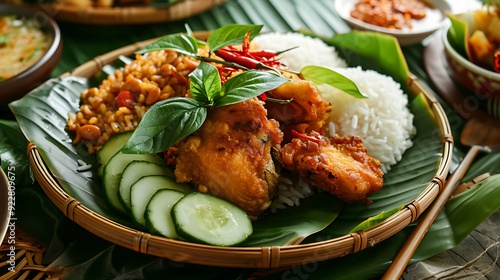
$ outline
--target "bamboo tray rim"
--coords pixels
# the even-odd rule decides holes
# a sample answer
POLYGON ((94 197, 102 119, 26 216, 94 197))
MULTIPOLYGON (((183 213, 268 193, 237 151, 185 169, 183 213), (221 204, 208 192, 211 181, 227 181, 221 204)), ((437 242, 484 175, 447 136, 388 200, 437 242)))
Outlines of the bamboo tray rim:
POLYGON ((205 12, 216 6, 226 2, 226 0, 182 0, 167 7, 157 8, 150 6, 134 6, 112 7, 83 7, 75 6, 59 3, 27 5, 33 8, 43 11, 57 20, 75 23, 85 24, 106 25, 141 24, 147 24, 167 22, 181 20, 205 12))
MULTIPOLYGON (((443 188, 450 167, 454 143, 449 122, 441 105, 422 82, 411 73, 407 85, 412 92, 423 94, 431 109, 441 132, 442 152, 434 178, 429 182, 421 194, 399 211, 373 227, 328 240, 304 244, 280 246, 252 247, 219 247, 169 239, 125 226, 94 212, 77 200, 69 195, 51 172, 34 143, 30 143, 27 150, 30 164, 33 168, 35 176, 43 190, 54 204, 70 219, 89 231, 106 240, 129 249, 146 254, 182 262, 197 264, 223 267, 268 268, 286 267, 336 258, 355 253, 375 245, 397 233, 414 221, 426 210, 435 199, 443 188)), ((123 55, 132 55, 135 51, 156 40, 155 38, 126 46, 97 57, 67 73, 62 74, 61 77, 70 76, 92 77, 106 65, 116 60, 123 55)), ((198 32, 199 37, 207 36, 208 32, 198 32)))

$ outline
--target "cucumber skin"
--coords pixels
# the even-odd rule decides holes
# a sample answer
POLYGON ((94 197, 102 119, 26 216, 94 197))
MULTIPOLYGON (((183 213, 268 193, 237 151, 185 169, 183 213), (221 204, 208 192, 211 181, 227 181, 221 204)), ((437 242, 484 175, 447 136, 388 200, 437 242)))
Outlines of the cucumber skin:
MULTIPOLYGON (((133 199, 134 193, 138 187, 151 189, 152 188, 157 188, 156 192, 165 189, 173 190, 178 191, 184 194, 192 192, 192 188, 185 184, 177 183, 174 179, 169 176, 161 175, 151 175, 142 177, 132 185, 131 190, 131 203, 133 199), (156 182, 147 182, 147 185, 138 185, 143 184, 145 180, 160 180, 156 182)), ((143 228, 146 227, 146 221, 138 220, 136 210, 132 202, 130 214, 135 224, 143 228)), ((146 211, 147 203, 141 216, 144 217, 146 211)), ((154 192, 148 200, 148 204, 154 195, 154 192)), ((145 194, 148 190, 140 192, 145 194)))
MULTIPOLYGON (((146 227, 151 233, 155 234, 169 238, 176 239, 180 239, 176 232, 174 223, 171 214, 171 210, 177 201, 181 199, 185 194, 177 190, 169 189, 159 189, 153 196, 146 207, 145 215, 146 227), (172 229, 175 235, 167 235, 160 230, 155 226, 156 224, 152 217, 153 213, 151 208, 155 207, 154 204, 159 203, 154 199, 160 199, 164 202, 166 198, 162 197, 167 195, 173 195, 178 196, 176 200, 169 208, 171 209, 161 209, 164 210, 169 210, 168 213, 163 214, 169 216, 165 218, 170 220, 172 225, 172 229)), ((163 205, 164 208, 169 206, 163 205)))
POLYGON ((109 160, 104 169, 102 178, 104 195, 109 206, 113 209, 123 214, 127 214, 126 210, 121 203, 118 197, 118 190, 121 177, 123 171, 126 165, 131 162, 135 160, 142 160, 161 163, 164 163, 162 158, 155 154, 126 154, 119 152, 109 160))
POLYGON ((172 217, 175 227, 177 233, 179 237, 188 241, 197 242, 195 243, 205 244, 224 247, 234 246, 239 244, 245 241, 253 232, 252 223, 250 219, 246 213, 242 209, 235 205, 221 198, 207 194, 198 192, 194 192, 186 195, 177 202, 172 209, 171 213, 172 217), (179 209, 181 204, 185 200, 190 199, 194 196, 199 196, 197 195, 202 195, 206 196, 210 199, 216 200, 227 205, 232 205, 236 209, 242 213, 246 218, 245 222, 246 222, 250 230, 244 237, 240 239, 236 242, 223 244, 221 243, 211 242, 204 239, 199 238, 195 236, 189 232, 185 231, 181 221, 179 220, 178 215, 183 215, 179 209))
POLYGON ((133 132, 129 131, 127 132, 119 133, 109 138, 106 142, 96 153, 98 169, 98 177, 102 177, 105 166, 108 162, 127 142, 130 138, 133 132))
POLYGON ((131 213, 131 200, 130 193, 132 185, 140 179, 145 176, 156 175, 162 175, 166 176, 173 177, 174 175, 173 171, 167 167, 164 163, 160 164, 153 162, 140 160, 138 161, 133 161, 128 164, 123 171, 118 190, 118 198, 127 212, 131 213), (125 190, 123 186, 122 186, 124 178, 125 172, 137 172, 131 168, 137 169, 143 167, 143 174, 134 177, 135 181, 128 185, 128 190, 125 190), (123 192, 128 192, 128 202, 124 197, 125 193, 123 192), (144 168, 146 166, 149 168, 144 168))

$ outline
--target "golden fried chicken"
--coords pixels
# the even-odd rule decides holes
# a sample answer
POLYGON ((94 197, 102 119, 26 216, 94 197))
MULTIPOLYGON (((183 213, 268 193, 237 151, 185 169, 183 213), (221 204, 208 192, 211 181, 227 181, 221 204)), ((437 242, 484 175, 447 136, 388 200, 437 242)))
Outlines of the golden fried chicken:
POLYGON ((319 131, 328 117, 331 110, 331 104, 323 99, 318 92, 317 88, 309 81, 291 77, 291 82, 286 83, 275 89, 266 93, 267 96, 277 99, 284 100, 288 100, 292 99, 291 103, 283 104, 269 101, 265 103, 270 118, 274 118, 284 125, 282 128, 286 135, 286 142, 292 138, 289 132, 293 130, 303 133, 310 132, 314 130, 319 131))
POLYGON ((281 160, 285 168, 299 173, 302 178, 312 186, 332 194, 347 203, 352 203, 366 201, 368 196, 383 186, 383 173, 380 169, 381 165, 379 161, 367 155, 367 151, 359 137, 353 136, 336 137, 332 139, 322 136, 318 132, 313 132, 309 134, 302 134, 296 133, 297 137, 287 144, 281 149, 281 160))
POLYGON ((283 135, 279 128, 279 124, 274 120, 269 120, 262 102, 255 98, 250 100, 214 109, 209 112, 206 120, 200 129, 180 142, 177 152, 175 175, 178 182, 192 182, 197 186, 199 191, 208 193, 225 199, 235 204, 247 212, 251 219, 256 220, 270 205, 272 199, 277 192, 277 181, 278 175, 271 154, 271 149, 278 147, 282 140, 283 135))

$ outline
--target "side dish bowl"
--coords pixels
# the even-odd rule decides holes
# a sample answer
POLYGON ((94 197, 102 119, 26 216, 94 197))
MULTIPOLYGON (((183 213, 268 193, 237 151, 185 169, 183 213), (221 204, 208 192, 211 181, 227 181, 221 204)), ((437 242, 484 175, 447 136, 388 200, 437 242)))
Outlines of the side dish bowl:
POLYGON ((8 112, 7 104, 15 100, 20 98, 48 77, 59 61, 62 50, 62 41, 59 27, 55 21, 45 13, 28 8, 14 5, 0 4, 0 16, 11 15, 35 21, 40 27, 43 32, 50 35, 51 40, 49 48, 41 58, 27 69, 10 78, 0 82, 0 88, 1 112, 8 112))
POLYGON ((337 0, 335 3, 335 8, 339 16, 349 24, 352 28, 362 30, 372 31, 387 34, 396 37, 400 45, 404 46, 416 44, 426 38, 439 29, 443 27, 447 20, 445 13, 451 9, 448 3, 443 0, 436 0, 422 1, 427 5, 425 18, 417 21, 416 20, 412 20, 413 27, 411 29, 406 27, 401 29, 387 28, 367 23, 351 16, 351 12, 359 1, 360 0, 337 0))
POLYGON ((442 40, 444 47, 444 51, 445 59, 449 73, 455 83, 464 88, 469 94, 470 92, 469 98, 472 105, 482 104, 483 110, 496 119, 500 119, 500 74, 477 65, 473 63, 456 51, 450 43, 448 35, 450 29, 446 28, 442 33, 442 40))
POLYGON ((500 74, 479 66, 475 64, 457 52, 451 45, 448 37, 450 28, 445 28, 442 33, 442 40, 444 45, 446 61, 451 75, 456 82, 467 89, 470 92, 483 99, 484 100, 492 98, 500 98, 500 74))

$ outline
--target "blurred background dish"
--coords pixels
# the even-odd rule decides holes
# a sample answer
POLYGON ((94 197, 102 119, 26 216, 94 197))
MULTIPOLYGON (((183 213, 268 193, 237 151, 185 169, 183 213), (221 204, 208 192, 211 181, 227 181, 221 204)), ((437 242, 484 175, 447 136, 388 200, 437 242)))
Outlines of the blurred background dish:
POLYGON ((479 95, 485 98, 492 97, 500 97, 500 73, 495 72, 475 64, 465 57, 452 47, 448 36, 451 28, 446 28, 442 34, 442 39, 444 46, 446 60, 450 71, 455 81, 464 87, 472 93, 479 95))
POLYGON ((354 29, 373 31, 391 35, 397 38, 400 45, 404 46, 416 44, 420 42, 442 27, 447 23, 447 18, 445 12, 451 9, 448 3, 443 0, 413 1, 405 1, 381 0, 371 3, 378 3, 376 15, 372 13, 364 0, 337 0, 335 3, 335 8, 340 17, 348 23, 354 29), (382 7, 386 7, 390 5, 394 5, 392 10, 396 14, 387 15, 382 7), (394 2, 404 3, 408 3, 404 10, 395 6, 394 2), (365 6, 358 6, 357 11, 355 11, 356 4, 361 4, 365 6), (408 18, 411 14, 413 18, 408 18), (423 6, 419 9, 419 5, 423 6))
POLYGON ((43 12, 20 6, 5 4, 0 4, 0 102, 1 106, 0 111, 2 117, 8 115, 9 110, 7 106, 10 102, 20 98, 48 77, 59 61, 62 50, 62 44, 60 31, 58 25, 53 19, 43 12))
POLYGON ((444 47, 444 51, 445 59, 449 73, 456 84, 464 88, 467 92, 475 97, 474 99, 468 98, 477 102, 478 103, 484 103, 485 111, 494 118, 500 119, 500 73, 498 73, 478 65, 472 62, 455 49, 450 42, 449 35, 451 27, 443 29, 442 36, 442 40, 444 47))
POLYGON ((113 1, 105 0, 71 0, 49 1, 41 0, 42 4, 32 5, 33 2, 28 0, 6 0, 17 5, 28 5, 31 7, 45 11, 54 17, 57 21, 61 21, 84 24, 103 25, 122 25, 139 24, 160 23, 181 20, 209 10, 214 7, 225 2, 227 0, 117 0, 113 1))

